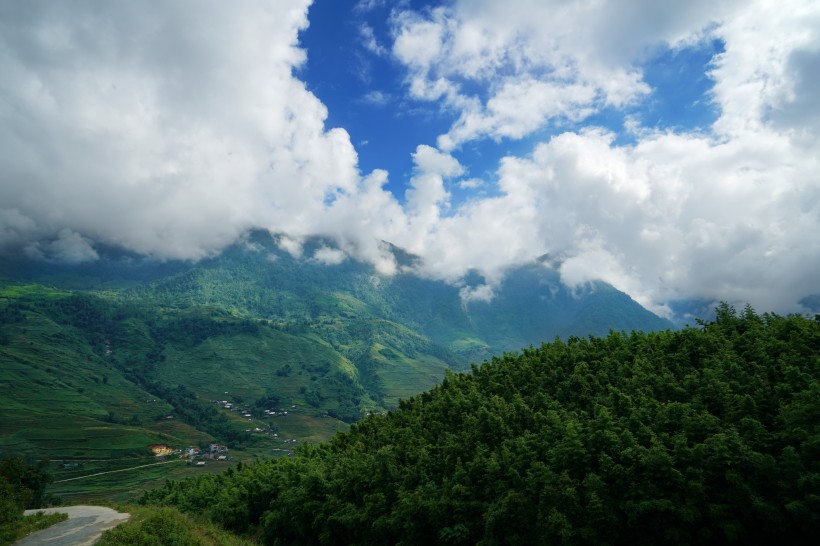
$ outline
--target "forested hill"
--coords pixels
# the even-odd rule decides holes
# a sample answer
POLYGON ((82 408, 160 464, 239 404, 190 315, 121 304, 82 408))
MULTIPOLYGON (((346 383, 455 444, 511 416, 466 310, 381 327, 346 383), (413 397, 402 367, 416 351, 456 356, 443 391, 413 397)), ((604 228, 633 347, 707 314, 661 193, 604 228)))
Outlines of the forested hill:
POLYGON ((328 443, 302 449, 296 457, 258 463, 221 475, 171 483, 144 496, 143 503, 175 505, 191 513, 203 513, 232 530, 245 534, 261 529, 267 541, 277 544, 805 544, 820 534, 820 317, 758 315, 748 308, 740 314, 722 305, 714 322, 676 332, 612 334, 605 338, 571 338, 491 360, 467 373, 451 374, 435 389, 402 402, 397 410, 363 420, 328 443))

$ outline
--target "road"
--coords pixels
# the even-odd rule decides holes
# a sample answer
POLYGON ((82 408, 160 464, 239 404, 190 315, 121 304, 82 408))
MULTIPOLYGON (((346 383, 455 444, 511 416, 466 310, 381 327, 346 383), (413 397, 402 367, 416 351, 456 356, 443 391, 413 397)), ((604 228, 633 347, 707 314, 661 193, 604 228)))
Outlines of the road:
POLYGON ((40 511, 47 513, 68 513, 69 519, 45 529, 31 534, 13 544, 13 546, 85 546, 94 544, 100 537, 103 531, 113 528, 129 519, 130 514, 118 512, 110 508, 95 506, 68 506, 25 511, 25 515, 30 515, 40 511))
POLYGON ((181 460, 173 460, 169 461, 154 463, 121 469, 114 470, 101 472, 77 477, 54 481, 53 483, 60 483, 77 480, 84 479, 90 477, 120 472, 124 472, 140 468, 165 464, 171 464, 175 463, 186 462, 181 460))

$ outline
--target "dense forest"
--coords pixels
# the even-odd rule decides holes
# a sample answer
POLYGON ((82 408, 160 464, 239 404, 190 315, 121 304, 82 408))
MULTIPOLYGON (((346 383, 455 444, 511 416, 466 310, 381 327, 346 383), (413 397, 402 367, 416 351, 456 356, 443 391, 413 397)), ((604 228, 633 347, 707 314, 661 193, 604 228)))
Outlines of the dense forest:
POLYGON ((327 443, 303 447, 294 457, 241 466, 226 473, 167 484, 142 496, 142 504, 174 506, 190 514, 204 515, 228 529, 275 544, 602 544, 807 543, 820 532, 820 317, 759 315, 748 307, 740 313, 723 304, 714 321, 678 331, 628 334, 613 332, 607 337, 569 338, 494 359, 465 373, 451 374, 435 389, 401 402, 399 409, 365 419, 327 443))

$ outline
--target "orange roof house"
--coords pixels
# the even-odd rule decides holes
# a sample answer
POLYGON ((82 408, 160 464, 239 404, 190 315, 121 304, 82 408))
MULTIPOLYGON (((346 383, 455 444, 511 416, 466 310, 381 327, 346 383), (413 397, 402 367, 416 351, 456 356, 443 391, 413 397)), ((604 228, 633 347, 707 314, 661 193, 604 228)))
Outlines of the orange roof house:
POLYGON ((173 449, 165 445, 161 444, 153 445, 148 446, 151 451, 157 456, 170 454, 173 453, 173 449))

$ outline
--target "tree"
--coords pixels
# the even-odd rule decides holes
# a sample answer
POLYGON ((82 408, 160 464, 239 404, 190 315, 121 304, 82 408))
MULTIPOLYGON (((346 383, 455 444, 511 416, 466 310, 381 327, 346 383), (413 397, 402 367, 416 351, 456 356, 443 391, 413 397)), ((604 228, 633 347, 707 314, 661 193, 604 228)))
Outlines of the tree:
POLYGON ((3 511, 8 510, 10 506, 21 506, 20 513, 24 509, 41 507, 47 502, 46 488, 54 479, 48 470, 49 462, 45 460, 29 465, 20 457, 7 457, 0 460, 0 494, 3 498, 3 511))

